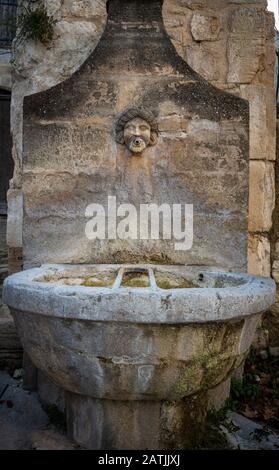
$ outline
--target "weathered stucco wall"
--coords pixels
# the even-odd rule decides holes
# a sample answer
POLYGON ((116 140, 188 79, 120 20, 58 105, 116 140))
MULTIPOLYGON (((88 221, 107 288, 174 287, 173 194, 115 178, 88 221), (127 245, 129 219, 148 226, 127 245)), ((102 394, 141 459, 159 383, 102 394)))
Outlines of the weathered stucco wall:
MULTIPOLYGON (((275 96, 273 80, 274 54, 274 25, 273 15, 266 12, 266 0, 165 0, 163 10, 165 26, 178 52, 192 67, 209 81, 220 88, 237 94, 249 100, 250 106, 250 193, 249 226, 250 233, 248 265, 249 271, 256 274, 270 275, 270 234, 275 195, 274 184, 275 140, 275 96)), ((49 0, 44 3, 58 21, 55 27, 57 35, 52 44, 48 47, 30 42, 19 47, 15 55, 14 92, 12 110, 12 121, 14 136, 14 155, 16 163, 16 170, 9 196, 10 205, 8 235, 10 248, 21 246, 22 223, 19 215, 22 207, 21 194, 21 165, 22 147, 21 128, 22 116, 21 112, 23 96, 48 88, 70 76, 81 64, 98 42, 106 20, 105 0, 71 1, 49 0)))

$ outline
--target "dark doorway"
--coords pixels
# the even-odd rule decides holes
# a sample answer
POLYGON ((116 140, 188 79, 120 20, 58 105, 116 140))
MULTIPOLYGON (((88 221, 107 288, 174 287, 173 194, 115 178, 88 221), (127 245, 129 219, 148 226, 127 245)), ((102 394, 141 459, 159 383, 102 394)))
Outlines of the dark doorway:
POLYGON ((2 215, 6 214, 7 210, 7 191, 9 187, 9 181, 13 175, 13 170, 14 166, 12 156, 12 142, 10 130, 10 106, 11 96, 10 92, 4 90, 0 90, 0 214, 2 215))

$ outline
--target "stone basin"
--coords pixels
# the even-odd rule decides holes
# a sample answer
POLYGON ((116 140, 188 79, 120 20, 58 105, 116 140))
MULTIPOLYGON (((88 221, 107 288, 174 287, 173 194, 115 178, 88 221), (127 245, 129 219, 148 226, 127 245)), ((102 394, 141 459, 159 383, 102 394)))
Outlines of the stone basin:
POLYGON ((245 358, 262 313, 268 309, 275 297, 275 285, 272 279, 220 271, 206 267, 139 265, 46 265, 11 275, 4 283, 4 302, 10 306, 24 348, 37 368, 42 371, 65 392, 68 431, 75 441, 88 448, 151 449, 184 447, 196 440, 208 407, 209 394, 229 377, 245 358))

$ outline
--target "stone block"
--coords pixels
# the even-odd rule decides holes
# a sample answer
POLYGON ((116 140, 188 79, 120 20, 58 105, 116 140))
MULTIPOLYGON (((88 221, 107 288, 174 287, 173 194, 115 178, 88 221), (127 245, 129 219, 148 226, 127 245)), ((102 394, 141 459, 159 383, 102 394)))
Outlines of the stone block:
MULTIPOLYGON (((34 92, 46 89, 60 82, 71 75, 86 59, 91 51, 96 47, 104 28, 106 20, 106 15, 92 16, 90 21, 86 18, 79 17, 75 18, 71 16, 64 18, 59 18, 60 13, 58 13, 58 21, 55 27, 55 39, 51 47, 47 47, 39 42, 27 41, 19 45, 15 51, 14 62, 14 66, 18 79, 17 85, 20 86, 21 91, 18 102, 22 101, 22 97, 34 92)), ((105 9, 105 5, 99 5, 105 9)))
POLYGON ((266 14, 266 21, 267 25, 266 32, 266 52, 265 65, 265 69, 262 74, 262 82, 268 86, 274 88, 274 72, 276 60, 276 56, 275 49, 276 45, 275 40, 275 22, 274 13, 267 11, 266 14))
POLYGON ((25 390, 32 391, 37 390, 37 381, 38 373, 37 369, 34 365, 29 356, 26 352, 24 352, 23 359, 23 387, 25 390))
POLYGON ((253 85, 246 86, 240 86, 241 96, 249 101, 250 109, 250 159, 254 160, 257 159, 274 161, 276 157, 276 105, 275 90, 274 86, 268 87, 262 84, 253 85))
MULTIPOLYGON (((71 17, 83 18, 87 20, 100 16, 105 19, 107 14, 106 11, 106 0, 67 0, 67 2, 62 2, 59 0, 57 3, 63 4, 59 6, 62 8, 62 14, 71 17)), ((52 1, 56 2, 58 0, 52 0, 52 1)))
POLYGON ((219 66, 217 61, 214 55, 210 51, 206 50, 198 44, 194 44, 186 47, 186 57, 187 61, 192 68, 204 78, 209 81, 213 81, 218 80, 219 76, 219 66))
POLYGON ((195 41, 217 41, 220 31, 220 23, 217 16, 211 16, 206 14, 200 13, 195 13, 192 18, 190 28, 191 26, 191 32, 195 41))
POLYGON ((261 322, 261 314, 259 315, 255 315, 249 318, 245 319, 244 327, 243 327, 240 340, 239 342, 238 351, 240 355, 246 353, 249 349, 251 345, 253 339, 255 335, 256 331, 259 326, 261 322))
POLYGON ((60 388, 44 374, 38 369, 37 384, 37 388, 40 400, 44 405, 54 405, 61 413, 65 413, 65 392, 60 388))
POLYGON ((23 268, 23 252, 22 247, 15 248, 13 247, 8 249, 8 264, 9 274, 12 274, 21 271, 23 268))
POLYGON ((174 14, 174 13, 179 14, 185 14, 186 11, 187 13, 187 9, 193 10, 197 9, 198 10, 202 9, 206 4, 208 0, 165 0, 164 2, 163 13, 163 17, 165 18, 174 14))
POLYGON ((266 88, 265 92, 266 100, 266 133, 265 137, 266 141, 266 160, 276 160, 276 105, 275 107, 276 99, 276 94, 274 85, 272 84, 270 88, 266 88))
POLYGON ((58 14, 59 16, 59 12, 63 3, 63 1, 61 0, 48 0, 46 3, 46 7, 48 14, 54 16, 54 14, 56 19, 58 14))
POLYGON ((264 68, 265 41, 266 35, 266 23, 265 16, 262 11, 252 8, 238 8, 231 13, 230 24, 230 30, 228 42, 228 58, 229 66, 227 79, 228 83, 233 83, 237 84, 250 83, 259 71, 264 68))
MULTIPOLYGON (((125 290, 120 289, 115 297, 102 297, 98 292, 93 292, 96 297, 87 301, 85 295, 67 296, 59 293, 58 297, 61 307, 51 298, 51 302, 60 313, 62 309, 65 318, 51 318, 42 308, 49 310, 47 295, 52 295, 51 289, 47 285, 43 291, 43 299, 37 292, 27 301, 20 291, 13 299, 20 311, 12 310, 26 350, 36 365, 61 388, 95 398, 130 400, 140 400, 147 396, 153 400, 176 400, 198 393, 204 382, 209 389, 223 381, 234 367, 235 360, 249 344, 249 321, 244 325, 244 320, 229 322, 213 322, 182 326, 177 315, 181 312, 182 317, 190 322, 190 314, 195 310, 194 321, 201 317, 202 306, 194 295, 192 306, 191 299, 182 299, 180 303, 168 307, 168 320, 172 308, 173 314, 180 326, 169 326, 163 324, 164 312, 156 313, 158 306, 157 297, 146 290, 146 296, 136 290, 129 297, 129 305, 125 290), (103 312, 114 320, 116 314, 123 321, 113 322, 85 321, 84 316, 87 309, 92 309, 99 319, 103 312), (146 315, 151 325, 129 323, 129 317, 132 311, 133 318, 137 314, 138 322, 143 321, 142 314, 146 315), (69 319, 67 311, 68 307, 76 315, 82 315, 80 319, 69 319), (33 308, 36 315, 21 311, 25 309, 29 310, 33 308), (153 324, 156 319, 156 315, 160 315, 160 324, 153 324), (35 307, 30 307, 30 303, 37 303, 35 307), (124 313, 123 300, 127 311, 124 313), (24 307, 20 304, 24 297, 24 307), (185 303, 189 311, 185 313, 185 303), (150 317, 155 311, 155 318, 150 317), (120 340, 115 344, 116 337, 120 340)), ((227 303, 224 296, 211 306, 209 294, 202 299, 208 316, 211 308, 215 308, 222 319, 229 314, 241 317, 249 313, 248 309, 252 308, 253 290, 248 282, 249 307, 243 298, 232 301, 230 288, 227 293, 227 303)), ((269 280, 265 280, 267 294, 274 284, 269 280)), ((261 302, 257 308, 261 310, 265 310, 265 302, 261 302)), ((82 291, 84 287, 72 286, 82 291)), ((261 281, 253 280, 254 285, 261 281)), ((56 294, 60 289, 56 286, 56 294)), ((26 271, 19 275, 25 276, 26 271)))
POLYGON ((7 194, 8 206, 7 232, 7 243, 10 248, 14 247, 14 248, 22 246, 22 229, 23 207, 23 198, 22 191, 18 190, 10 189, 7 194))
POLYGON ((250 189, 249 200, 249 223, 248 227, 250 232, 268 232, 272 226, 272 215, 275 204, 275 177, 274 166, 271 162, 255 161, 250 161, 250 170, 249 185, 250 189))
POLYGON ((255 275, 265 276, 269 277, 271 272, 270 246, 270 242, 268 238, 262 235, 254 234, 250 234, 248 241, 248 272, 255 275))
POLYGON ((245 362, 243 360, 243 363, 233 372, 232 377, 233 378, 237 380, 241 380, 243 379, 244 369, 245 362))
POLYGON ((124 401, 98 400, 80 396, 72 393, 66 393, 66 399, 68 436, 78 444, 88 449, 116 449, 135 450, 162 449, 166 450, 175 449, 184 449, 197 444, 202 435, 207 409, 207 401, 204 395, 191 396, 185 401, 174 402, 142 401, 124 401))
MULTIPOLYGON (((0 269, 6 269, 8 260, 8 249, 6 239, 7 219, 6 215, 0 215, 0 269)), ((3 279, 2 274, 4 275, 4 271, 1 271, 1 279, 3 279)))
POLYGON ((212 411, 212 409, 217 411, 223 408, 225 404, 227 399, 229 398, 230 392, 231 380, 227 379, 208 392, 208 409, 212 411))

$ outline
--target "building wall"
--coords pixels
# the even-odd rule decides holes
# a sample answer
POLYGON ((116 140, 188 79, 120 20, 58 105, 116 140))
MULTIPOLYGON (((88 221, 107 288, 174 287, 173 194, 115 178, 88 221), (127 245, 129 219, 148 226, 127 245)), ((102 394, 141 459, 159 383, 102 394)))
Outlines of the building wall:
MULTIPOLYGON (((8 255, 8 251, 6 239, 7 221, 7 209, 5 203, 5 207, 2 207, 2 201, 0 197, 0 285, 3 277, 7 273, 8 255)), ((0 95, 2 90, 7 91, 11 90, 12 83, 11 68, 11 63, 10 63, 12 56, 10 47, 0 47, 0 95)), ((7 144, 7 140, 3 140, 4 134, 2 131, 1 135, 0 156, 2 163, 6 164, 6 155, 5 148, 3 148, 3 144, 7 144)), ((5 110, 1 108, 0 111, 0 131, 4 121, 6 120, 4 115, 2 120, 1 113, 5 113, 5 110)), ((1 174, 0 177, 2 176, 2 185, 3 183, 3 174, 1 174)))
MULTIPOLYGON (((32 41, 15 44, 13 62, 13 88, 11 108, 11 125, 13 137, 13 155, 15 164, 14 177, 10 184, 10 190, 8 194, 8 204, 9 208, 7 234, 11 271, 15 271, 21 266, 22 244, 22 227, 23 205, 21 188, 22 182, 22 120, 23 100, 24 96, 47 89, 71 76, 76 69, 82 64, 99 41, 106 22, 106 2, 102 0, 88 0, 84 1, 70 0, 46 0, 44 3, 48 11, 57 21, 55 28, 55 39, 49 47, 32 41)), ((25 4, 25 0, 18 3, 25 4)))
POLYGON ((250 273, 270 276, 270 232, 272 225, 272 215, 275 200, 274 173, 276 128, 274 74, 274 15, 266 11, 266 1, 225 1, 221 0, 191 1, 167 0, 165 6, 166 26, 179 52, 195 70, 216 86, 237 94, 249 100, 250 106, 250 188, 248 269, 250 273))
MULTIPOLYGON (((166 28, 179 54, 198 72, 210 82, 218 87, 248 99, 250 104, 250 181, 248 270, 252 273, 269 276, 271 271, 271 242, 272 217, 275 201, 275 151, 276 129, 274 74, 274 15, 266 11, 266 0, 164 0, 164 20, 166 28)), ((56 37, 49 47, 29 42, 18 47, 14 57, 14 76, 12 110, 12 129, 14 137, 14 156, 16 168, 9 195, 8 241, 11 248, 21 248, 22 224, 20 215, 22 211, 21 176, 22 140, 22 100, 25 95, 46 89, 66 79, 80 66, 97 44, 103 30, 106 19, 106 0, 89 0, 85 1, 73 0, 44 0, 49 12, 58 20, 55 27, 56 37)))
MULTIPOLYGON (((46 91, 24 98, 23 147, 23 196, 24 201, 23 234, 24 266, 28 267, 45 263, 148 263, 206 265, 237 271, 247 270, 247 226, 249 171, 249 108, 248 101, 215 88, 196 74, 176 52, 163 25, 160 0, 113 0, 109 8, 110 20, 98 46, 81 68, 66 81, 46 91), (145 240, 145 235, 138 233, 146 226, 141 204, 174 204, 178 202, 192 204, 194 209, 194 239, 191 249, 178 249, 173 232, 163 239, 145 240), (131 215, 136 236, 128 239, 88 239, 84 232, 89 218, 85 216, 88 206, 93 202, 107 207, 109 194, 117 196, 117 204, 132 204, 137 210, 136 217, 131 215), (146 120, 154 126, 154 144, 147 147, 140 157, 132 157, 131 153, 119 138, 124 120, 123 112, 129 110, 129 122, 134 107, 147 111, 146 120)), ((178 223, 179 216, 174 214, 174 218, 178 223)))
MULTIPOLYGON (((275 176, 276 200, 275 209, 273 213, 273 225, 271 233, 271 254, 272 276, 279 287, 279 105, 277 105, 277 142, 276 153, 277 155, 275 167, 275 176)), ((268 341, 271 347, 279 348, 279 289, 277 288, 276 300, 270 311, 266 316, 264 320, 264 325, 265 331, 268 336, 268 341)))

